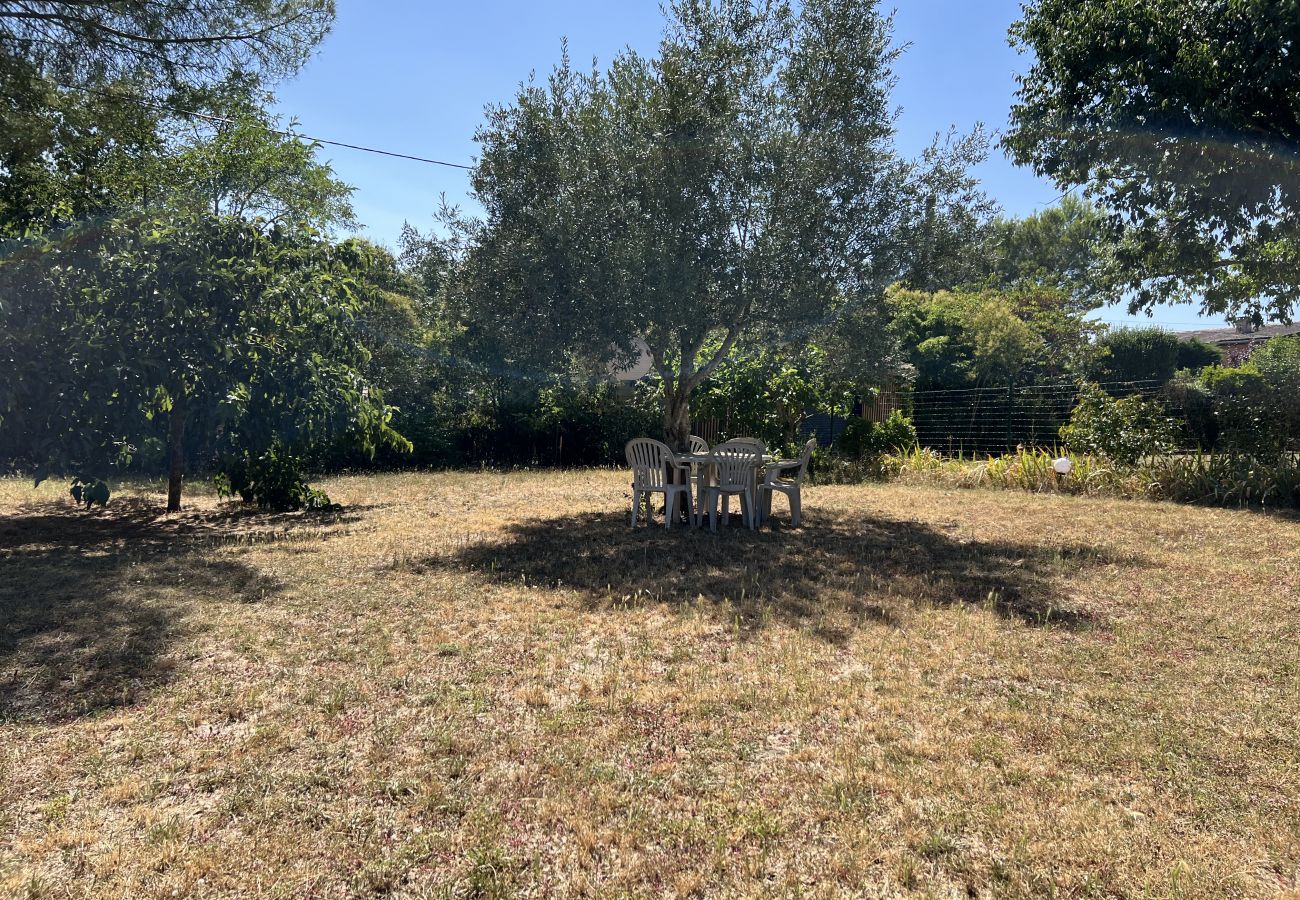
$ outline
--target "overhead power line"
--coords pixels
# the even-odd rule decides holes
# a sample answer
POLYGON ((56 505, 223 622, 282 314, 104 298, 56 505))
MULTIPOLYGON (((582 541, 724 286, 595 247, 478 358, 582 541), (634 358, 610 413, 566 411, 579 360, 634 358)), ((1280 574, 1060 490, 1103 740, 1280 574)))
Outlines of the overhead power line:
MULTIPOLYGON (((299 140, 348 149, 428 164, 463 170, 471 170, 473 166, 371 147, 307 135, 285 129, 269 128, 272 133, 299 140)), ((113 99, 129 101, 144 107, 177 114, 219 124, 237 124, 237 120, 226 117, 173 106, 136 96, 114 92, 95 90, 94 92, 113 99)))

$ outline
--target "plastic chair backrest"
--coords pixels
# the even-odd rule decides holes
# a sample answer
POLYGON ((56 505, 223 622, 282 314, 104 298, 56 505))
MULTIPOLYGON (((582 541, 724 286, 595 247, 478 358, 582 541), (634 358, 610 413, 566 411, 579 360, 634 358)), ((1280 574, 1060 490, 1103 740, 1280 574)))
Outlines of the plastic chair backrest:
POLYGON ((710 447, 707 441, 701 437, 692 434, 689 438, 689 449, 691 453, 706 454, 710 452, 710 447))
POLYGON ((808 440, 805 444, 799 458, 800 465, 798 471, 796 482, 801 485, 806 475, 813 452, 819 445, 817 438, 813 437, 808 440))
POLYGON ((753 449, 761 457, 767 453, 766 446, 762 440, 750 437, 741 437, 728 440, 719 446, 724 447, 748 447, 753 449))
POLYGON ((713 448, 710 454, 710 463, 715 469, 718 487, 725 489, 746 489, 750 487, 753 474, 762 462, 762 456, 752 446, 728 443, 713 448))
POLYGON ((637 438, 628 442, 625 449, 627 461, 633 473, 634 486, 638 489, 662 489, 667 484, 666 464, 672 457, 672 452, 666 444, 650 438, 637 438))

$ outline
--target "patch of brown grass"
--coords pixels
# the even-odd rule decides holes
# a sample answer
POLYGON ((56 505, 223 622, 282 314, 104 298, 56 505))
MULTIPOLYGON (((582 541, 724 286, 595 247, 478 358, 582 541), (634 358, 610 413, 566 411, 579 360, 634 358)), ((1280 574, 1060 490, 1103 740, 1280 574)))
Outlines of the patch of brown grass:
POLYGON ((332 517, 254 515, 203 496, 180 516, 160 515, 157 496, 125 492, 104 511, 76 512, 53 489, 0 481, 0 895, 42 897, 726 895, 1264 896, 1295 888, 1300 867, 1300 523, 1257 514, 1088 499, 889 486, 810 488, 804 528, 719 533, 626 528, 626 477, 611 472, 405 475, 339 479, 324 486, 348 508, 332 517))

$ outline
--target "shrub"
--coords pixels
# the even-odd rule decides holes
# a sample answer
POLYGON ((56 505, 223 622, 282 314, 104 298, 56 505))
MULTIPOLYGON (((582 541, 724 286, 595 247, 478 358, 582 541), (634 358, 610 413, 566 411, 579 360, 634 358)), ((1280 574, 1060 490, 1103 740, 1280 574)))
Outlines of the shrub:
POLYGON ((215 478, 218 495, 227 497, 238 494, 244 503, 255 504, 260 508, 276 511, 288 511, 301 509, 322 510, 332 508, 331 500, 324 492, 310 487, 304 478, 302 458, 279 445, 257 455, 246 452, 225 459, 215 478))
POLYGON ((840 454, 849 459, 858 460, 878 458, 885 455, 911 449, 917 445, 917 434, 911 420, 898 411, 894 411, 887 419, 880 423, 858 418, 852 419, 837 440, 836 447, 840 454))
POLYGON ((1180 353, 1185 342, 1173 334, 1156 327, 1145 328, 1122 328, 1109 332, 1097 341, 1101 354, 1094 368, 1096 380, 1106 382, 1152 382, 1162 384, 1171 379, 1180 365, 1180 353))
POLYGON ((1274 338, 1253 353, 1250 359, 1251 366, 1259 372, 1272 393, 1270 407, 1277 434, 1282 443, 1295 447, 1300 446, 1300 336, 1274 338))
POLYGON ((1152 498, 1226 506, 1260 506, 1268 508, 1300 508, 1300 460, 1288 453, 1264 459, 1245 452, 1232 451, 1225 453, 1172 456, 1152 460, 1142 467, 1141 474, 1152 498))
POLYGON ((1068 454, 1073 466, 1069 476, 1056 476, 1052 465, 1059 451, 1031 449, 984 459, 943 459, 931 451, 921 450, 885 457, 881 465, 884 472, 900 480, 962 488, 989 488, 1090 495, 1128 499, 1145 499, 1227 506, 1258 506, 1266 508, 1300 509, 1300 459, 1288 453, 1264 459, 1241 452, 1155 456, 1133 466, 1090 454, 1068 454))
POLYGON ((1281 437, 1274 409, 1274 398, 1267 382, 1259 371, 1251 363, 1235 368, 1208 366, 1201 375, 1201 382, 1214 398, 1214 414, 1219 433, 1215 447, 1239 451, 1259 452, 1277 449, 1281 437))
POLYGON ((1216 365, 1221 363, 1223 358, 1223 352, 1218 346, 1196 338, 1190 338, 1180 342, 1176 357, 1176 369, 1197 372, 1209 365, 1216 365))
POLYGON ((1137 396, 1115 399, 1096 385, 1084 384, 1069 423, 1061 428, 1061 437, 1066 446, 1075 453, 1099 454, 1121 463, 1135 464, 1142 458, 1172 450, 1174 446, 1175 427, 1165 416, 1159 404, 1137 396))
POLYGON ((1142 328, 1121 328, 1109 332, 1099 339, 1097 344, 1100 354, 1093 368, 1096 380, 1103 382, 1148 382, 1155 386, 1169 382, 1178 370, 1186 369, 1196 371, 1222 361, 1222 352, 1217 346, 1198 339, 1184 339, 1157 327, 1142 328))
POLYGON ((90 508, 93 504, 106 505, 110 497, 110 490, 106 482, 99 478, 91 476, 78 476, 73 478, 69 492, 76 504, 90 508))
POLYGON ((1128 498, 1145 496, 1144 484, 1135 470, 1102 457, 1083 454, 1070 454, 1058 449, 1029 448, 1002 455, 979 458, 943 458, 932 451, 920 450, 886 457, 881 465, 899 480, 921 483, 936 483, 959 488, 985 487, 1040 492, 1098 495, 1128 498), (1054 461, 1062 455, 1067 455, 1073 465, 1069 476, 1060 476, 1054 470, 1054 461))
POLYGON ((1182 419, 1178 427, 1178 446, 1199 448, 1203 450, 1212 449, 1218 445, 1220 429, 1215 409, 1215 397, 1198 376, 1185 370, 1179 372, 1175 379, 1165 386, 1164 395, 1171 407, 1182 411, 1182 419))

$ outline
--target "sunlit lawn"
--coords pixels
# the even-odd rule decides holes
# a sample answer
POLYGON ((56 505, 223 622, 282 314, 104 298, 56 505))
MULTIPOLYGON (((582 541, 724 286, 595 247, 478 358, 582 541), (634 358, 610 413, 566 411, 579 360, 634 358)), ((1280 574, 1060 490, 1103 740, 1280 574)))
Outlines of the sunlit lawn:
POLYGON ((50 897, 670 895, 1169 896, 1269 896, 1300 884, 1300 522, 1257 513, 923 487, 811 487, 804 528, 716 534, 627 528, 627 477, 613 472, 362 476, 325 483, 345 511, 324 517, 251 514, 200 496, 181 517, 160 516, 161 497, 119 494, 106 511, 74 511, 56 487, 0 481, 0 895, 50 897))

